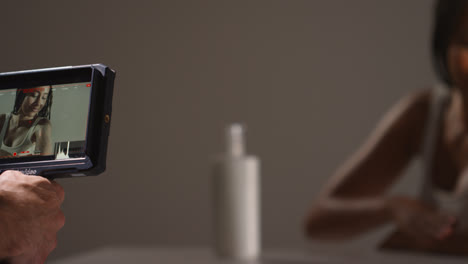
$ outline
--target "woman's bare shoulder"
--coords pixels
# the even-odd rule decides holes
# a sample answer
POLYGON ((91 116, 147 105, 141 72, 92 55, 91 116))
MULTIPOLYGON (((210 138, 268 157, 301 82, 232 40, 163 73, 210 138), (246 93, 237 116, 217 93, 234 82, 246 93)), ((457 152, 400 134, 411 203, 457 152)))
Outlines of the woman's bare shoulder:
POLYGON ((430 107, 433 90, 429 89, 422 89, 409 93, 401 99, 397 106, 398 106, 407 113, 422 114, 424 115, 427 114, 430 107))
POLYGON ((49 119, 43 118, 38 122, 36 132, 37 130, 38 136, 47 135, 51 135, 52 125, 49 119))
POLYGON ((52 123, 51 125, 51 121, 46 118, 42 118, 38 123, 39 126, 50 127, 51 127, 52 123))
POLYGON ((433 93, 431 89, 421 89, 409 93, 398 101, 386 114, 380 124, 384 131, 399 130, 403 132, 406 131, 412 131, 418 134, 421 132, 419 128, 424 128, 428 116, 431 103, 432 93, 433 93), (397 128, 405 128, 402 130, 397 128))

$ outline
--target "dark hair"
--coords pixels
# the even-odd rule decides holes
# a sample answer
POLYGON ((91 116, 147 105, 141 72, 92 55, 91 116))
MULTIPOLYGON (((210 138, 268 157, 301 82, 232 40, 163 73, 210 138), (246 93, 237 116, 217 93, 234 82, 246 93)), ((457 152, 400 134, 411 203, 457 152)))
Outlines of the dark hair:
MULTIPOLYGON (((25 88, 27 89, 17 89, 16 94, 15 102, 14 106, 13 111, 14 114, 18 114, 25 97, 30 93, 34 92, 34 88, 29 88, 31 89, 25 88)), ((52 103, 53 93, 52 86, 48 85, 47 87, 49 87, 49 91, 47 99, 45 104, 41 110, 38 114, 39 117, 45 117, 50 120, 50 115, 52 103)))
POLYGON ((434 22, 432 40, 432 53, 435 69, 440 79, 450 86, 453 84, 449 72, 447 58, 448 48, 453 37, 457 30, 465 12, 466 5, 468 4, 468 0, 437 0, 435 4, 434 22))

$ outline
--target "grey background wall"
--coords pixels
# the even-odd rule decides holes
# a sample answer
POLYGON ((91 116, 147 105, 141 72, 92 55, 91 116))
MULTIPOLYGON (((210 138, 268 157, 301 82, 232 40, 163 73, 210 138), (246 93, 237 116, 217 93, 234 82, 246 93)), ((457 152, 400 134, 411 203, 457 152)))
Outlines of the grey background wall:
MULTIPOLYGON (((422 0, 375 1, 371 0, 257 1, 51 1, 9 1, 3 4, 0 19, 4 33, 0 42, 0 71, 103 62, 118 70, 107 171, 99 177, 59 180, 66 190, 66 200, 63 206, 67 219, 66 225, 59 235, 59 246, 50 258, 56 258, 101 246, 115 244, 157 244, 167 246, 211 244, 210 159, 222 150, 222 129, 230 122, 239 121, 248 124, 248 149, 262 159, 263 240, 266 247, 300 247, 307 244, 302 234, 301 226, 306 210, 319 189, 336 167, 359 146, 385 111, 399 98, 410 91, 431 85, 435 80, 430 63, 429 46, 432 1, 422 0)), ((417 191, 418 169, 414 166, 396 190, 412 192, 417 191)))
POLYGON ((89 109, 90 88, 85 86, 86 84, 81 83, 72 85, 71 84, 63 85, 53 86, 53 101, 51 111, 52 135, 52 142, 81 141, 86 138, 86 130, 87 116, 89 109))
POLYGON ((8 89, 6 90, 2 90, 0 93, 0 98, 1 102, 0 109, 0 113, 7 113, 12 111, 14 106, 14 103, 16 95, 16 89, 8 89))

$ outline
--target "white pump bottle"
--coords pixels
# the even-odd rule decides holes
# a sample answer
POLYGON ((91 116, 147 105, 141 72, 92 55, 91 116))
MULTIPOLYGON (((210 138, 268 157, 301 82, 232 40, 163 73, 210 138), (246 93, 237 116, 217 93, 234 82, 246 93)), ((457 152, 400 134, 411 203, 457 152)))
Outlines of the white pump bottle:
POLYGON ((261 241, 260 218, 260 189, 259 160, 254 156, 245 155, 244 128, 241 124, 233 124, 226 128, 226 153, 220 156, 216 161, 213 178, 214 219, 215 233, 215 250, 218 255, 226 258, 248 260, 256 259, 260 255, 261 241))

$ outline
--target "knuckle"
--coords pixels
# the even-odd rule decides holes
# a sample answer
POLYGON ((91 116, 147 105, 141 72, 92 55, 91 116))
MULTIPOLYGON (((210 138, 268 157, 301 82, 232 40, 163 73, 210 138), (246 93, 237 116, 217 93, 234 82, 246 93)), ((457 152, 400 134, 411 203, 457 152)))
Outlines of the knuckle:
POLYGON ((6 177, 10 176, 13 172, 12 170, 8 170, 4 171, 1 175, 2 177, 6 177))
POLYGON ((18 186, 23 189, 25 190, 29 190, 30 191, 34 189, 34 186, 32 185, 28 182, 21 182, 17 184, 19 185, 18 186))
POLYGON ((12 170, 7 170, 2 174, 13 175, 21 175, 22 173, 18 171, 12 170))
POLYGON ((64 193, 64 189, 61 185, 56 182, 54 182, 56 187, 59 192, 64 193))
POLYGON ((63 187, 59 184, 55 182, 53 182, 53 186, 54 185, 58 196, 61 201, 63 201, 65 196, 65 191, 63 187))
POLYGON ((65 221, 66 219, 64 213, 60 210, 57 215, 56 220, 57 226, 58 224, 59 229, 61 228, 65 225, 65 221))
POLYGON ((6 178, 10 179, 17 178, 20 174, 21 176, 21 173, 17 171, 9 170, 6 171, 1 174, 2 178, 6 178))
POLYGON ((51 184, 49 180, 43 177, 39 176, 35 176, 30 178, 34 178, 35 182, 36 185, 45 186, 49 186, 51 184))

